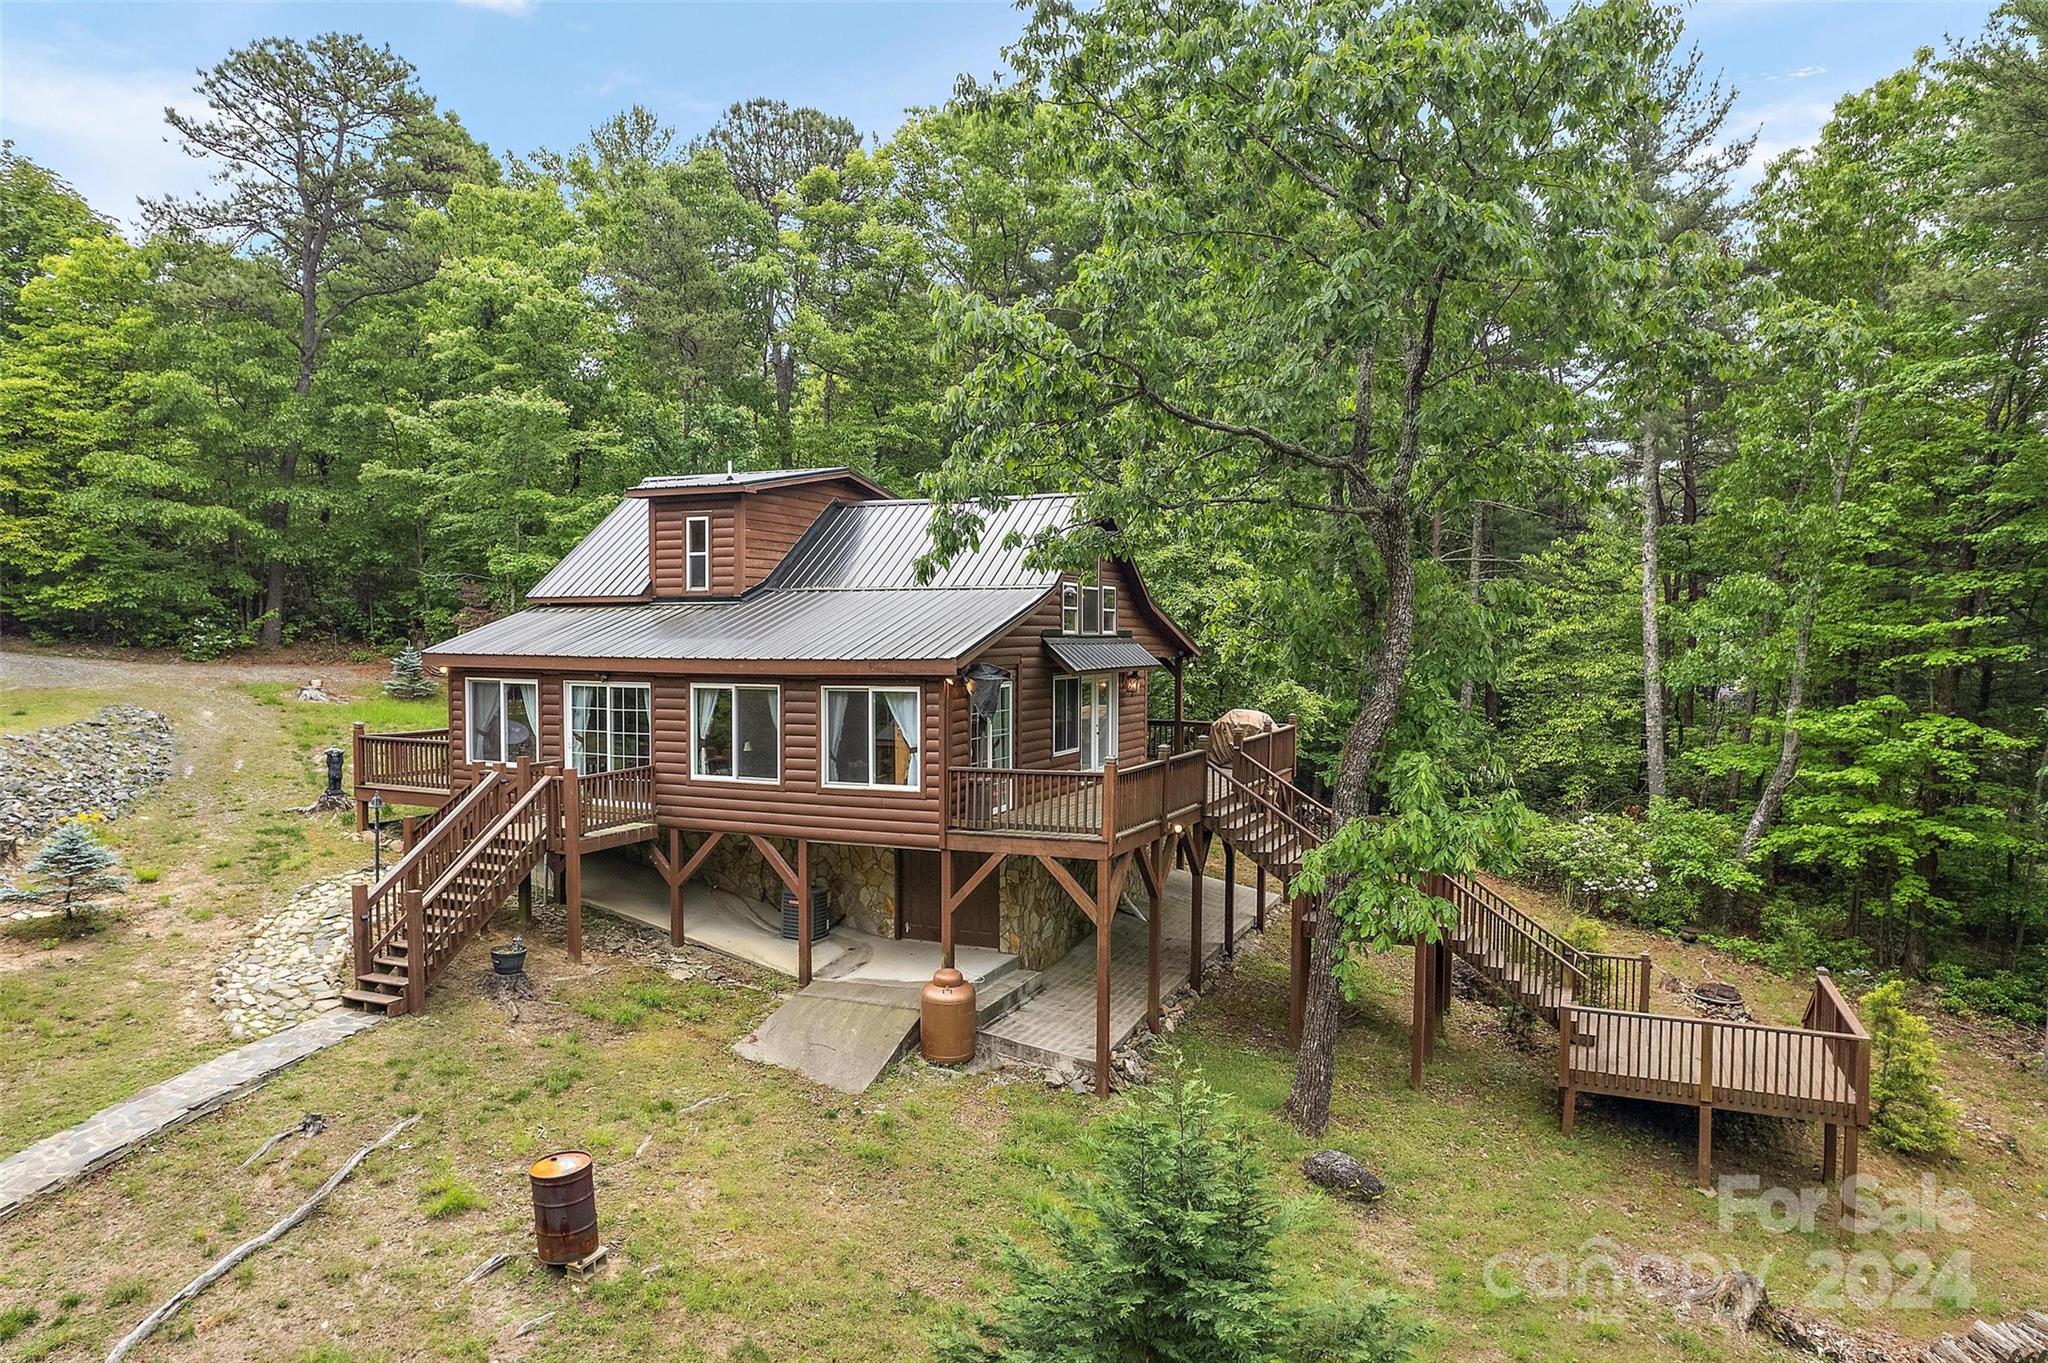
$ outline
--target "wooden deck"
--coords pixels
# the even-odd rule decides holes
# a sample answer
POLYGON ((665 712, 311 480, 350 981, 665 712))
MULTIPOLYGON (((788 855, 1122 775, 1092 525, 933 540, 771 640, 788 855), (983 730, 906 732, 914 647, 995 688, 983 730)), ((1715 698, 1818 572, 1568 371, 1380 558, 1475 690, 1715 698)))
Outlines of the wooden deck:
POLYGON ((1105 847, 1118 852, 1151 842, 1201 819, 1207 796, 1207 757, 1198 749, 1169 754, 1163 749, 1153 759, 1128 766, 1109 761, 1101 771, 964 768, 947 773, 947 844, 957 850, 1012 851, 1021 843, 1038 844, 1061 854, 1095 857, 1105 847))

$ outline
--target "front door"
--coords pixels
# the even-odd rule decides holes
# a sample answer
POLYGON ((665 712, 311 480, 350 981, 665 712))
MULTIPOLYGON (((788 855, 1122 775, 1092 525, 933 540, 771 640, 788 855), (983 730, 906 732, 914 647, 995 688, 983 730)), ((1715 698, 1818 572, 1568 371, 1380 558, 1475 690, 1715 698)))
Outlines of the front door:
MULTIPOLYGON (((899 848, 897 896, 900 935, 914 940, 937 941, 941 938, 939 852, 899 848)), ((954 912, 955 945, 995 948, 999 946, 999 871, 988 876, 954 912)), ((979 864, 970 856, 955 853, 955 876, 971 875, 979 864)))

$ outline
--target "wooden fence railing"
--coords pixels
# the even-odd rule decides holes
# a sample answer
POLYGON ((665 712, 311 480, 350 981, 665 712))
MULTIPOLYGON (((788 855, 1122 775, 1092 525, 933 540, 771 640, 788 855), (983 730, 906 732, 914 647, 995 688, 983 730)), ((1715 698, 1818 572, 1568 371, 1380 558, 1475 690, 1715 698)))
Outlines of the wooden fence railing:
POLYGON ((1584 951, 1567 946, 1561 954, 1581 972, 1583 982, 1576 1001, 1587 1006, 1626 1010, 1649 1011, 1653 970, 1652 957, 1646 952, 1633 955, 1584 951))
POLYGON ((1768 1024, 1567 1005, 1559 1019, 1559 1084, 1576 1090, 1700 1104, 1764 1115, 1864 1123, 1867 1086, 1867 1039, 1852 1034, 1768 1024))
POLYGON ((1161 746, 1166 746, 1172 753, 1206 748, 1209 743, 1214 720, 1182 720, 1177 723, 1170 719, 1147 719, 1148 751, 1155 751, 1161 746))
POLYGON ((1128 768, 1119 767, 1113 804, 1116 836, 1121 837, 1200 815, 1206 800, 1207 755, 1199 750, 1186 750, 1128 768))
POLYGON ((961 832, 994 832, 1091 841, 1110 841, 1158 825, 1160 821, 1200 814, 1205 799, 1206 754, 1196 749, 1126 766, 1112 761, 1099 771, 992 768, 954 768, 948 775, 947 804, 948 827, 961 832))
POLYGON ((580 816, 581 831, 586 834, 600 833, 631 824, 651 822, 655 817, 654 794, 654 768, 650 763, 605 772, 580 775, 577 779, 578 789, 576 803, 580 816))
POLYGON ((449 735, 446 729, 377 734, 369 734, 360 723, 353 726, 354 785, 359 788, 393 788, 445 793, 451 789, 449 735))

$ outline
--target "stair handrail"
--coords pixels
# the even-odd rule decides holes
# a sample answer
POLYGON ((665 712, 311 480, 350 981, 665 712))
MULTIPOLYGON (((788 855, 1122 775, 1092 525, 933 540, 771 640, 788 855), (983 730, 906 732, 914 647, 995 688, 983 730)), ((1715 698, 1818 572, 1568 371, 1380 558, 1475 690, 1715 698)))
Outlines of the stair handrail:
POLYGON ((1588 985, 1584 973, 1562 952, 1551 945, 1553 941, 1569 949, 1568 945, 1498 895, 1469 876, 1440 875, 1434 878, 1465 894, 1473 907, 1496 918, 1527 940, 1540 957, 1546 957, 1558 967, 1560 983, 1569 1001, 1576 1001, 1588 985))
POLYGON ((1290 778, 1265 764, 1238 745, 1232 745, 1232 765, 1240 764, 1251 769, 1256 781, 1247 781, 1232 768, 1223 768, 1238 784, 1263 796, 1259 783, 1267 781, 1288 792, 1289 803, 1310 813, 1310 819, 1306 819, 1267 796, 1268 801, 1303 827, 1315 831, 1317 842, 1326 840, 1334 830, 1334 816, 1331 810, 1300 789, 1290 778))
POLYGON ((1262 806, 1279 821, 1284 831, 1292 833, 1306 851, 1320 845, 1328 837, 1300 821, 1268 796, 1249 783, 1243 781, 1227 769, 1212 763, 1211 770, 1230 788, 1262 806))
POLYGON ((425 889, 426 867, 446 850, 445 843, 458 839, 467 815, 501 799, 511 779, 503 772, 492 768, 457 800, 446 806, 434 827, 409 848, 382 878, 371 885, 360 886, 354 897, 352 931, 354 963, 357 974, 368 972, 377 953, 404 929, 403 894, 408 887, 425 889))
POLYGON ((1485 907, 1498 914, 1535 939, 1569 965, 1579 950, 1553 931, 1531 917, 1503 896, 1472 876, 1459 876, 1454 878, 1485 907))
MULTIPOLYGON (((424 891, 423 900, 430 905, 439 900, 458 876, 467 870, 500 833, 525 813, 537 798, 546 798, 557 779, 551 772, 537 775, 530 789, 521 794, 511 807, 477 835, 442 875, 424 891)), ((551 818, 543 824, 544 828, 553 823, 551 818)))

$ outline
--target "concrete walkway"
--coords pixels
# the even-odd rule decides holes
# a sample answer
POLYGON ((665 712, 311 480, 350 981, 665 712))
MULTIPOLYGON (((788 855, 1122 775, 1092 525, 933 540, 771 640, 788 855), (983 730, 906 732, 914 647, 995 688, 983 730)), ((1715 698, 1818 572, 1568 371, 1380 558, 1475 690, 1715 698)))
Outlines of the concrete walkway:
MULTIPOLYGON (((1069 1065, 1092 1076, 1096 1054, 1096 939, 1093 930, 1061 960, 1039 974, 1037 992, 1014 1011, 982 1031, 996 1053, 1048 1066, 1069 1065)), ((1149 940, 1146 921, 1126 909, 1114 918, 1111 937, 1110 1036, 1113 1052, 1144 1025, 1147 1000, 1149 940)), ((1161 991, 1163 999, 1185 984, 1189 973, 1192 915, 1192 878, 1185 869, 1170 872, 1165 889, 1161 927, 1161 991)), ((1213 962, 1221 956, 1223 940, 1223 881, 1207 876, 1204 891, 1204 962, 1213 962)), ((1255 894, 1251 886, 1237 887, 1234 928, 1240 941, 1254 922, 1255 894)), ((1278 895, 1268 893, 1269 913, 1280 904, 1278 895)))
POLYGON ((281 1070, 382 1021, 382 1016, 345 1009, 329 1012, 212 1059, 101 1111, 85 1121, 0 1162, 0 1221, 8 1218, 33 1199, 110 1164, 138 1146, 255 1089, 281 1070))

